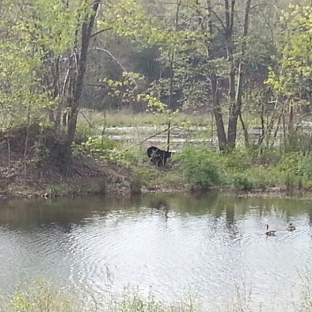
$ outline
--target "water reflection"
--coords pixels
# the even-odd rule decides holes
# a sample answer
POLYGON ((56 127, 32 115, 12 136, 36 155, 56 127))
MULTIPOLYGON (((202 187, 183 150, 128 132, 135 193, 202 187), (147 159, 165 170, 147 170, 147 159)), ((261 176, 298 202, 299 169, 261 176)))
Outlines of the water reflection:
POLYGON ((248 299, 249 306, 255 308, 262 304, 264 311, 271 311, 273 306, 275 311, 295 311, 301 303, 302 283, 299 275, 312 269, 311 221, 312 211, 310 203, 300 200, 263 199, 251 198, 247 199, 228 197, 215 194, 192 196, 188 194, 157 194, 142 197, 122 198, 88 198, 57 200, 12 201, 2 204, 0 210, 0 291, 9 293, 22 283, 30 279, 50 279, 62 285, 80 288, 82 284, 98 292, 120 292, 125 284, 139 285, 147 293, 152 285, 156 297, 170 302, 189 289, 203 298, 207 307, 227 311, 228 306, 244 293, 248 299), (270 224, 277 232, 277 237, 265 237, 265 224, 270 224), (297 230, 293 232, 286 231, 286 225, 290 222, 296 225, 297 230))

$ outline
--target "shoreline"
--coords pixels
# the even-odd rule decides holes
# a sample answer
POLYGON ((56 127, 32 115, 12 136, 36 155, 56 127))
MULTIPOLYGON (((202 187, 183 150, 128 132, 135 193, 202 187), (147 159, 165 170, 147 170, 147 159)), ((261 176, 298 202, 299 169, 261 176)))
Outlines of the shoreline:
MULTIPOLYGON (((13 192, 0 194, 0 202, 11 200, 42 199, 74 198, 91 197, 95 196, 106 197, 137 197, 150 194, 176 194, 180 193, 193 195, 212 194, 222 194, 229 197, 246 198, 280 198, 289 199, 312 200, 312 188, 299 190, 298 189, 289 191, 283 188, 275 187, 268 188, 264 191, 258 190, 245 191, 237 188, 229 187, 212 187, 206 190, 195 191, 185 188, 155 187, 142 187, 139 193, 132 195, 129 189, 116 187, 109 190, 105 194, 97 192, 80 192, 74 193, 70 191, 58 194, 59 195, 48 193, 44 190, 40 191, 36 190, 28 190, 24 192, 13 192)), ((59 187, 57 184, 55 187, 59 187)))

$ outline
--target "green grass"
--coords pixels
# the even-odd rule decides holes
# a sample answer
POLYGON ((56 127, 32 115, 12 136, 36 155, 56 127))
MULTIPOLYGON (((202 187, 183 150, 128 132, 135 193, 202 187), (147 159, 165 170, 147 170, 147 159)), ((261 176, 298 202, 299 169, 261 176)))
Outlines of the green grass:
POLYGON ((124 127, 154 125, 160 125, 165 123, 164 119, 160 116, 156 116, 155 114, 149 113, 141 113, 133 114, 130 112, 125 110, 123 111, 110 111, 103 113, 103 112, 88 110, 81 110, 78 119, 78 125, 85 125, 90 123, 94 125, 109 127, 124 127))
MULTIPOLYGON (((150 290, 148 295, 143 296, 138 287, 125 287, 121 293, 117 295, 108 294, 96 295, 86 289, 78 293, 60 288, 54 285, 43 282, 32 282, 23 290, 18 291, 6 300, 0 300, 0 312, 206 312, 215 311, 205 309, 201 298, 193 294, 187 293, 170 304, 164 302, 156 299, 150 290)), ((261 302, 258 307, 251 308, 253 289, 246 286, 243 281, 241 285, 235 285, 236 291, 236 295, 232 298, 228 300, 224 297, 224 301, 220 306, 220 311, 229 311, 233 312, 250 311, 250 312, 271 311, 275 310, 275 302, 261 302), (265 310, 262 309, 265 304, 265 310)), ((294 305, 290 304, 296 311, 307 312, 311 311, 312 304, 311 293, 311 272, 308 271, 300 276, 301 281, 299 298, 294 299, 294 305)), ((289 311, 286 306, 279 311, 289 311)))
POLYGON ((171 305, 166 304, 160 300, 156 300, 150 291, 147 297, 142 295, 137 287, 132 287, 128 286, 118 295, 114 296, 110 294, 102 297, 97 296, 88 291, 83 296, 67 292, 52 285, 42 282, 35 282, 24 290, 17 292, 7 301, 2 300, 0 303, 0 312, 90 312, 178 312, 194 312, 201 311, 201 302, 194 296, 188 295, 171 305))
MULTIPOLYGON (((309 157, 305 156, 304 143, 310 143, 310 137, 296 134, 287 149, 281 147, 264 149, 261 154, 256 144, 245 149, 243 142, 238 141, 236 149, 230 153, 223 155, 219 152, 207 150, 215 148, 214 143, 208 140, 216 137, 211 115, 207 114, 199 114, 187 115, 180 113, 175 115, 171 125, 179 127, 172 130, 171 135, 171 148, 183 151, 170 159, 167 168, 156 168, 147 160, 146 149, 150 144, 166 149, 166 131, 156 137, 162 141, 150 142, 146 143, 146 139, 151 137, 166 126, 166 116, 156 115, 149 113, 132 114, 128 111, 111 112, 101 113, 88 110, 81 111, 88 120, 88 124, 80 114, 78 131, 85 131, 90 135, 96 134, 92 140, 90 148, 100 155, 99 159, 113 161, 134 171, 133 181, 138 185, 153 188, 191 188, 216 186, 233 187, 244 190, 265 190, 271 187, 277 187, 287 190, 308 188, 312 187, 312 167, 309 157), (100 131, 93 131, 104 125, 105 119, 105 127, 134 127, 129 130, 125 128, 123 131, 110 132, 109 134, 127 135, 129 142, 121 141, 111 141, 107 137, 99 138, 100 131), (139 129, 140 126, 150 126, 150 129, 139 129), (206 128, 196 128, 204 125, 206 128), (89 123, 93 125, 91 130, 89 123)), ((250 128, 257 125, 257 121, 249 114, 245 119, 250 128)))
MULTIPOLYGON (((78 119, 78 125, 95 125, 109 127, 125 127, 148 126, 155 126, 166 125, 168 121, 168 116, 164 114, 156 114, 147 112, 141 113, 135 113, 135 114, 128 110, 112 111, 101 112, 97 111, 83 109, 80 112, 78 119)), ((172 116, 174 123, 181 125, 206 126, 211 125, 212 118, 211 114, 206 113, 202 114, 189 114, 179 113, 172 116)))
MULTIPOLYGON (((118 110, 109 110, 102 112, 97 110, 81 109, 78 118, 78 125, 93 125, 109 127, 120 127, 153 126, 166 125, 168 122, 168 115, 165 113, 162 114, 149 112, 145 112, 135 113, 128 109, 118 110)), ((192 126, 204 126, 209 128, 214 127, 215 129, 215 120, 211 113, 207 112, 195 111, 191 113, 180 112, 171 113, 170 117, 174 124, 185 126, 191 125, 192 126)), ((248 129, 261 126, 261 121, 258 115, 244 112, 243 114, 243 118, 245 125, 248 129)), ((225 127, 227 127, 228 118, 226 110, 223 115, 225 127)), ((241 123, 237 122, 238 130, 242 130, 241 123)), ((294 122, 299 122, 299 119, 294 122)))
POLYGON ((64 294, 62 290, 56 290, 56 288, 51 286, 44 282, 40 281, 41 282, 34 282, 24 290, 18 291, 11 297, 9 301, 2 300, 0 307, 0 312, 68 312, 76 312, 81 311, 80 307, 77 304, 77 299, 68 294, 64 294))
POLYGON ((143 186, 148 188, 171 189, 197 189, 210 187, 235 188, 247 191, 257 190, 258 191, 264 191, 270 188, 275 187, 289 191, 291 190, 311 188, 312 184, 312 165, 309 156, 299 153, 291 153, 281 154, 279 150, 265 152, 262 154, 257 154, 244 148, 237 149, 231 153, 227 154, 222 154, 218 152, 209 150, 205 147, 190 148, 184 149, 171 157, 168 161, 166 168, 159 168, 154 166, 147 157, 145 148, 137 145, 132 146, 128 144, 123 146, 121 144, 110 153, 106 152, 107 159, 112 159, 122 166, 132 169, 134 178, 143 186))

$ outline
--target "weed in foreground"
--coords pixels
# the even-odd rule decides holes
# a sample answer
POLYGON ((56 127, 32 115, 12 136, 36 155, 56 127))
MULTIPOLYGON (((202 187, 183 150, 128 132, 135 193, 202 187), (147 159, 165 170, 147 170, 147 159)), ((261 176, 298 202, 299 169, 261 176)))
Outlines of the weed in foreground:
MULTIPOLYGON (((0 301, 0 312, 82 312, 145 312, 197 312, 201 311, 201 303, 197 298, 192 295, 185 296, 182 300, 170 306, 161 301, 155 299, 151 292, 145 298, 139 291, 138 287, 133 287, 127 286, 120 295, 114 296, 110 295, 109 298, 104 299, 107 303, 94 302, 98 300, 88 292, 92 300, 83 300, 73 297, 76 295, 65 293, 62 289, 58 290, 44 282, 34 282, 28 289, 15 293, 7 303, 0 301), (89 306, 82 305, 89 301, 89 306)), ((103 301, 103 297, 98 299, 103 301)))
POLYGON ((25 290, 20 291, 15 293, 12 297, 10 301, 6 303, 2 302, 0 305, 0 312, 76 312, 81 310, 76 304, 76 300, 68 294, 64 295, 61 290, 57 291, 45 282, 35 282, 25 290))

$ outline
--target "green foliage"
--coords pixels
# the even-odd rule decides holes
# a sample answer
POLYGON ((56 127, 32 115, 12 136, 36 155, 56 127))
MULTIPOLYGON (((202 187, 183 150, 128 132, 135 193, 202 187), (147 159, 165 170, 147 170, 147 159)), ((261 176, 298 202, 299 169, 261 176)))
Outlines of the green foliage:
POLYGON ((286 173, 284 176, 284 181, 283 181, 285 184, 286 190, 289 191, 293 190, 295 188, 295 184, 297 177, 297 176, 291 173, 286 173))
POLYGON ((246 191, 250 191, 254 188, 253 184, 249 181, 247 177, 243 175, 235 175, 233 178, 233 186, 236 188, 242 189, 246 191))
POLYGON ((279 162, 281 158, 281 152, 279 148, 275 149, 269 148, 262 148, 258 146, 257 145, 257 149, 255 149, 251 150, 252 164, 257 166, 260 165, 265 165, 276 166, 279 162))
POLYGON ((136 167, 141 165, 142 161, 142 154, 139 149, 132 146, 126 145, 124 146, 119 148, 115 148, 112 150, 110 152, 107 156, 110 160, 114 161, 120 165, 127 167, 136 167))
POLYGON ((139 195, 141 194, 142 182, 141 178, 139 176, 135 176, 130 182, 130 194, 133 195, 139 195))
POLYGON ((9 305, 4 307, 3 311, 10 312, 72 312, 79 310, 74 301, 70 297, 67 293, 65 297, 62 292, 54 291, 51 286, 46 283, 42 282, 37 282, 30 285, 27 290, 18 292, 13 296, 11 301, 9 305))
POLYGON ((299 152, 303 154, 307 155, 310 153, 312 140, 311 135, 301 132, 293 132, 288 134, 288 141, 286 144, 285 148, 286 152, 299 152))
POLYGON ((114 296, 110 294, 109 299, 104 298, 105 303, 101 304, 97 301, 97 297, 92 296, 93 302, 86 300, 87 304, 84 305, 82 298, 77 298, 72 294, 66 293, 63 289, 58 291, 49 284, 42 282, 31 283, 24 291, 17 292, 13 295, 9 303, 0 302, 0 312, 75 312, 79 311, 94 312, 102 312, 106 311, 115 312, 169 312, 173 311, 188 312, 197 312, 201 311, 202 304, 196 296, 190 294, 183 297, 174 307, 170 307, 160 300, 156 300, 150 291, 147 297, 142 295, 137 287, 125 286, 121 294, 114 296))
POLYGON ((85 143, 79 144, 78 144, 75 142, 74 141, 71 145, 72 156, 73 155, 75 157, 85 157, 89 155, 89 152, 85 145, 85 143))
POLYGON ((151 295, 150 297, 147 301, 143 300, 139 295, 137 290, 134 291, 128 288, 125 288, 121 297, 123 299, 118 302, 119 301, 113 301, 112 308, 111 306, 111 311, 118 312, 118 311, 129 312, 141 311, 144 312, 165 312, 166 310, 163 304, 159 301, 155 301, 155 300, 151 295))
POLYGON ((58 186, 50 186, 52 187, 48 187, 48 194, 52 197, 59 197, 61 194, 61 188, 58 186))
POLYGON ((284 12, 281 18, 281 31, 277 47, 279 54, 274 57, 277 63, 276 68, 270 67, 267 82, 275 91, 279 95, 283 95, 288 97, 297 105, 305 105, 307 102, 298 101, 297 97, 303 92, 311 92, 311 86, 310 79, 312 72, 311 59, 310 52, 312 48, 311 34, 312 26, 312 9, 310 5, 308 6, 296 5, 294 6, 290 6, 288 11, 284 12))
MULTIPOLYGON (((192 110, 203 104, 202 123, 207 126, 211 109, 211 73, 217 74, 220 89, 226 88, 230 64, 223 53, 226 49, 224 34, 220 30, 224 25, 224 5, 214 6, 214 17, 208 16, 209 11, 204 2, 182 0, 177 2, 153 1, 116 0, 106 7, 104 16, 97 14, 97 29, 98 47, 92 47, 88 56, 88 64, 93 66, 88 78, 93 82, 84 84, 84 89, 89 88, 93 98, 99 99, 99 107, 106 109, 114 100, 121 108, 128 107, 132 114, 123 120, 115 118, 109 120, 104 113, 105 126, 123 123, 136 126, 143 121, 142 115, 133 115, 135 109, 152 111, 144 121, 153 125, 188 126, 192 110), (103 51, 106 58, 104 66, 97 53, 103 51), (212 22, 213 33, 209 34, 208 20, 212 22), (112 59, 117 66, 106 70, 112 59), (187 114, 182 115, 179 109, 187 107, 187 114), (130 61, 137 57, 137 65, 130 61)), ((55 114, 59 104, 67 105, 67 98, 60 90, 68 85, 67 74, 69 67, 75 67, 72 50, 77 43, 77 52, 81 47, 76 32, 91 14, 90 1, 31 0, 26 3, 16 0, 3 0, 0 10, 0 114, 3 118, 3 127, 22 122, 29 126, 36 120, 43 124, 49 118, 49 123, 54 122, 50 114, 55 114)), ((312 6, 292 6, 288 13, 283 13, 281 21, 275 29, 280 12, 266 0, 261 7, 261 14, 251 14, 248 38, 242 38, 242 26, 235 20, 243 17, 245 2, 236 3, 233 30, 233 62, 237 64, 240 57, 239 48, 246 40, 246 52, 243 56, 244 69, 243 104, 257 102, 255 109, 257 123, 268 98, 260 87, 257 93, 253 88, 260 85, 267 73, 267 67, 259 64, 272 64, 267 82, 279 97, 289 99, 288 106, 303 106, 307 102, 299 97, 303 94, 312 92, 310 78, 312 73, 311 50, 312 6), (273 46, 276 34, 280 30, 277 45, 273 46), (267 36, 266 28, 272 36, 267 36)), ((250 182, 255 188, 262 187, 258 181, 265 178, 263 172, 278 161, 278 157, 260 155, 255 147, 255 151, 238 149, 224 155, 205 151, 183 151, 177 158, 187 183, 204 188, 226 182, 249 189, 250 182), (266 167, 250 166, 264 163, 266 167)), ((142 153, 132 146, 121 147, 106 136, 99 136, 89 128, 81 129, 81 133, 89 138, 84 144, 74 143, 71 148, 73 156, 94 155, 97 159, 112 160, 126 167, 137 167, 144 163, 142 153)), ((64 132, 59 136, 51 126, 49 135, 41 137, 34 145, 35 157, 31 160, 43 168, 47 164, 60 164, 66 169, 69 163, 64 132)), ((292 154, 286 154, 270 180, 275 181, 277 176, 284 183, 298 177, 298 185, 312 182, 311 163, 300 156, 295 164, 291 163, 292 154)), ((310 151, 311 138, 304 134, 286 133, 287 144, 285 152, 299 151, 306 154, 310 151)), ((183 181, 178 170, 173 165, 167 179, 160 175, 153 182, 165 181, 173 185, 175 180, 183 181)), ((281 123, 287 112, 286 104, 274 116, 281 123)), ((221 112, 228 111, 226 95, 221 102, 221 112)), ((151 167, 145 176, 157 176, 151 167)))
POLYGON ((279 184, 280 180, 280 176, 274 172, 273 168, 266 166, 259 165, 257 166, 253 166, 243 171, 236 171, 229 175, 230 179, 229 182, 236 188, 241 189, 246 191, 257 190, 264 191, 270 187, 274 187, 279 184))
POLYGON ((143 298, 139 292, 138 287, 128 287, 130 286, 124 288, 124 290, 119 298, 112 300, 109 311, 116 312, 153 312, 165 312, 174 310, 184 312, 192 312, 201 311, 201 302, 195 297, 190 295, 185 299, 176 307, 169 307, 161 301, 155 299, 151 292, 149 293, 148 298, 143 298))
POLYGON ((84 144, 85 146, 91 154, 96 155, 94 154, 99 154, 102 156, 107 154, 109 152, 107 151, 113 150, 115 146, 115 142, 112 140, 108 139, 108 137, 104 135, 99 135, 101 136, 93 136, 89 137, 87 141, 84 144))
POLYGON ((0 26, 9 30, 9 34, 0 38, 0 77, 2 82, 0 86, 0 109, 12 116, 28 120, 35 115, 42 115, 44 112, 39 110, 54 107, 56 104, 56 97, 52 95, 48 75, 53 63, 60 55, 73 46, 74 42, 73 34, 75 34, 78 20, 74 13, 69 9, 63 1, 57 0, 53 0, 45 1, 41 0, 35 1, 31 0, 26 4, 17 4, 11 1, 4 0, 3 8, 5 18, 1 21, 0 26), (23 13, 16 19, 17 6, 23 13))
POLYGON ((251 156, 248 150, 246 149, 236 149, 224 155, 224 157, 223 162, 225 167, 231 170, 236 170, 241 171, 245 170, 250 167, 251 161, 251 156))
POLYGON ((217 153, 204 149, 185 149, 181 154, 174 156, 181 164, 181 168, 184 176, 189 184, 196 188, 198 187, 204 189, 221 183, 218 164, 218 157, 217 153))
POLYGON ((281 160, 277 167, 277 170, 289 176, 300 177, 310 180, 312 179, 312 160, 310 156, 305 156, 300 153, 289 153, 284 155, 283 155, 281 160))
POLYGON ((59 168, 62 173, 67 173, 70 166, 72 162, 71 153, 67 146, 65 139, 61 132, 57 134, 50 130, 45 129, 38 137, 32 137, 32 140, 34 140, 34 157, 32 158, 32 162, 36 163, 38 169, 43 170, 50 166, 59 168))
POLYGON ((273 173, 278 179, 278 184, 285 186, 287 190, 291 190, 295 188, 302 189, 304 186, 311 187, 312 183, 312 161, 310 156, 305 156, 304 154, 297 152, 299 153, 288 153, 283 155, 280 161, 274 169, 273 173))

